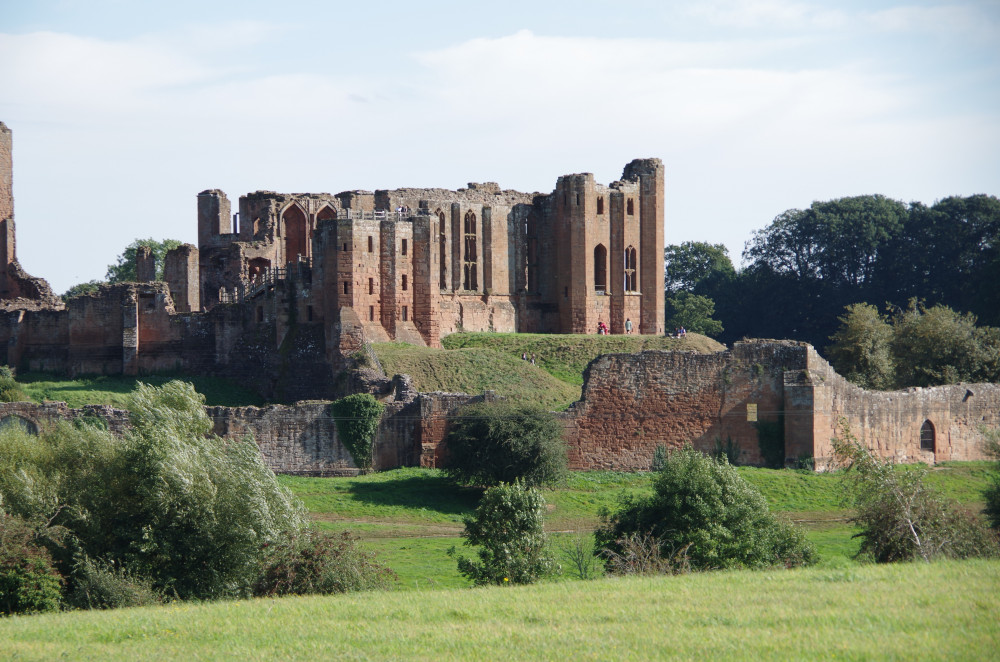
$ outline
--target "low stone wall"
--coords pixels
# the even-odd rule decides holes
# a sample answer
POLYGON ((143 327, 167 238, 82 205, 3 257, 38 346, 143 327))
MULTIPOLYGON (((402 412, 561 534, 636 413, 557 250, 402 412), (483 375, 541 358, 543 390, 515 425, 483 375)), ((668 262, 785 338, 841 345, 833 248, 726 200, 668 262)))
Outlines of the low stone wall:
MULTIPOLYGON (((649 469, 657 447, 677 448, 687 443, 707 453, 729 443, 736 448, 740 464, 763 464, 755 421, 783 423, 785 462, 813 457, 819 470, 830 467, 830 441, 845 421, 853 433, 878 455, 902 462, 984 459, 982 428, 1000 426, 1000 384, 966 384, 889 392, 869 392, 846 381, 807 344, 787 341, 752 341, 735 344, 732 350, 713 354, 656 351, 598 356, 587 368, 581 400, 559 415, 565 431, 570 468, 579 470, 604 469, 632 471, 649 469), (929 424, 934 430, 933 450, 921 450, 921 428, 929 424)), ((348 451, 339 440, 328 401, 310 401, 288 406, 206 408, 216 434, 230 439, 252 434, 267 465, 277 473, 320 476, 352 475, 358 472, 348 451)), ((448 452, 443 442, 455 410, 470 402, 495 397, 491 392, 481 395, 415 392, 406 377, 397 376, 376 389, 386 407, 376 437, 375 469, 405 466, 442 467, 448 452)), ((73 410, 62 403, 0 403, 0 422, 16 417, 35 430, 58 420, 97 416, 108 421, 109 429, 119 434, 128 428, 128 412, 98 405, 73 410)))

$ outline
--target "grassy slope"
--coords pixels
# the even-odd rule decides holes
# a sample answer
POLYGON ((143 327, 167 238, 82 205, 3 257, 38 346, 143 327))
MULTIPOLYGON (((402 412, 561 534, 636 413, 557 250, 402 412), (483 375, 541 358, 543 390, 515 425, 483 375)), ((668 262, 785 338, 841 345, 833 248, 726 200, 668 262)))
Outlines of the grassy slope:
POLYGON ((25 373, 17 378, 25 392, 33 401, 40 402, 47 400, 66 402, 70 407, 79 407, 88 404, 106 404, 120 407, 124 406, 125 396, 135 388, 137 381, 159 386, 173 379, 180 379, 194 384, 196 390, 206 396, 206 404, 210 406, 232 406, 259 405, 263 403, 262 399, 253 391, 221 378, 177 375, 147 375, 139 377, 113 376, 95 376, 72 379, 44 373, 25 373))
POLYGON ((583 385, 582 374, 588 363, 601 354, 614 353, 631 353, 647 350, 671 350, 707 353, 725 350, 725 346, 707 337, 694 334, 682 339, 658 336, 621 335, 524 334, 509 333, 460 333, 450 335, 441 340, 444 349, 474 348, 489 349, 497 351, 520 360, 522 353, 535 354, 538 365, 558 379, 577 385, 583 385))
POLYGON ((511 400, 526 403, 536 403, 552 409, 564 408, 579 398, 583 371, 591 360, 602 354, 616 352, 637 352, 646 349, 663 349, 704 352, 722 351, 725 347, 704 336, 691 335, 684 339, 649 336, 611 336, 490 333, 460 333, 447 336, 442 342, 444 349, 433 349, 398 343, 381 343, 373 346, 387 374, 405 373, 411 376, 417 389, 423 391, 463 392, 477 394, 491 388, 511 400), (522 354, 536 355, 536 366, 521 360, 522 354))
POLYGON ((580 397, 580 387, 560 380, 538 367, 507 354, 492 350, 479 348, 461 349, 453 351, 414 346, 401 343, 383 343, 374 345, 375 351, 387 374, 405 373, 411 376, 415 387, 421 391, 438 391, 480 394, 486 389, 495 390, 500 395, 517 402, 538 404, 551 409, 564 408, 580 397))
MULTIPOLYGON (((310 478, 282 476, 281 481, 303 500, 320 527, 329 530, 351 530, 363 538, 368 546, 379 552, 380 559, 399 574, 399 587, 411 589, 427 586, 463 586, 468 584, 457 572, 455 562, 444 553, 451 545, 461 546, 462 516, 472 513, 480 493, 475 489, 455 487, 436 469, 409 468, 352 478, 310 478)), ((841 500, 842 489, 839 474, 740 467, 738 472, 761 491, 775 512, 797 523, 816 546, 821 566, 836 567, 851 563, 860 541, 851 538, 857 529, 847 521, 849 514, 841 500)), ((555 534, 573 531, 589 532, 598 524, 601 507, 614 508, 621 493, 645 494, 651 493, 651 473, 573 472, 563 486, 543 492, 548 504, 545 528, 555 534)), ((951 463, 931 470, 927 481, 947 496, 975 510, 980 509, 981 491, 987 484, 988 462, 951 463)))
POLYGON ((700 573, 675 577, 632 578, 543 584, 527 587, 383 593, 177 605, 167 607, 69 613, 2 619, 0 633, 4 657, 22 659, 162 660, 167 659, 486 659, 565 660, 730 659, 995 659, 1000 643, 999 561, 971 561, 760 572, 700 573))

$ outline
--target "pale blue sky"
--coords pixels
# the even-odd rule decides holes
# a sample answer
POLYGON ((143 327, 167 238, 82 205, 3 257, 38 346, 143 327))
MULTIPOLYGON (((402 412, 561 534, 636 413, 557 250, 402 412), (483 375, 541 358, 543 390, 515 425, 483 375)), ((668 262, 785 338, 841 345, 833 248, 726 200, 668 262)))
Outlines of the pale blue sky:
POLYGON ((614 181, 631 158, 658 156, 667 164, 667 242, 698 240, 725 243, 737 264, 745 241, 784 210, 835 197, 872 193, 931 203, 944 196, 1000 192, 1000 2, 800 2, 792 0, 680 2, 410 2, 328 3, 318 10, 312 2, 131 2, 107 0, 30 2, 0 0, 0 118, 15 132, 15 195, 19 258, 30 273, 47 278, 60 293, 76 282, 103 277, 106 265, 136 236, 196 241, 195 194, 206 188, 223 188, 233 200, 254 189, 333 192, 406 186, 460 187, 471 181, 497 181, 505 188, 549 192, 560 174, 590 171, 603 183, 614 181))

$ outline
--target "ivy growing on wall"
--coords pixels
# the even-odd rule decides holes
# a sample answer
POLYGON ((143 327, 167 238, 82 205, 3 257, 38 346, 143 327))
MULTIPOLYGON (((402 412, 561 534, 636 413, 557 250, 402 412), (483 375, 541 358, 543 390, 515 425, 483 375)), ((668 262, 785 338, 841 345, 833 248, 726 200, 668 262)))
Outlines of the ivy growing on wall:
POLYGON ((373 464, 375 435, 385 406, 368 393, 350 395, 334 402, 330 406, 331 414, 334 418, 339 439, 351 454, 355 464, 364 474, 370 472, 373 464))
POLYGON ((779 414, 776 421, 759 421, 754 424, 758 434, 758 445, 766 466, 770 468, 783 468, 785 460, 784 414, 779 414))

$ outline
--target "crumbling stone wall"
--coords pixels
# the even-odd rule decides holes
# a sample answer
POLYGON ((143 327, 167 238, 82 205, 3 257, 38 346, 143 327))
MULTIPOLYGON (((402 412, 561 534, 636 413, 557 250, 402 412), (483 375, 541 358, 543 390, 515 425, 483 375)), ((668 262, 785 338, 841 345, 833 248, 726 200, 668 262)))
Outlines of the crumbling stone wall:
POLYGON ((738 449, 740 463, 762 465, 758 428, 751 419, 782 423, 785 463, 813 457, 819 470, 830 467, 830 441, 844 420, 859 439, 881 456, 904 462, 983 459, 982 426, 1000 427, 1000 384, 958 385, 890 392, 867 391, 847 382, 807 344, 790 341, 750 341, 735 344, 732 350, 713 354, 649 351, 638 354, 612 354, 599 357, 588 366, 581 400, 563 414, 571 469, 648 470, 657 445, 672 449, 687 443, 708 453, 731 441, 738 449), (929 420, 937 434, 933 451, 920 450, 920 429, 929 420))

